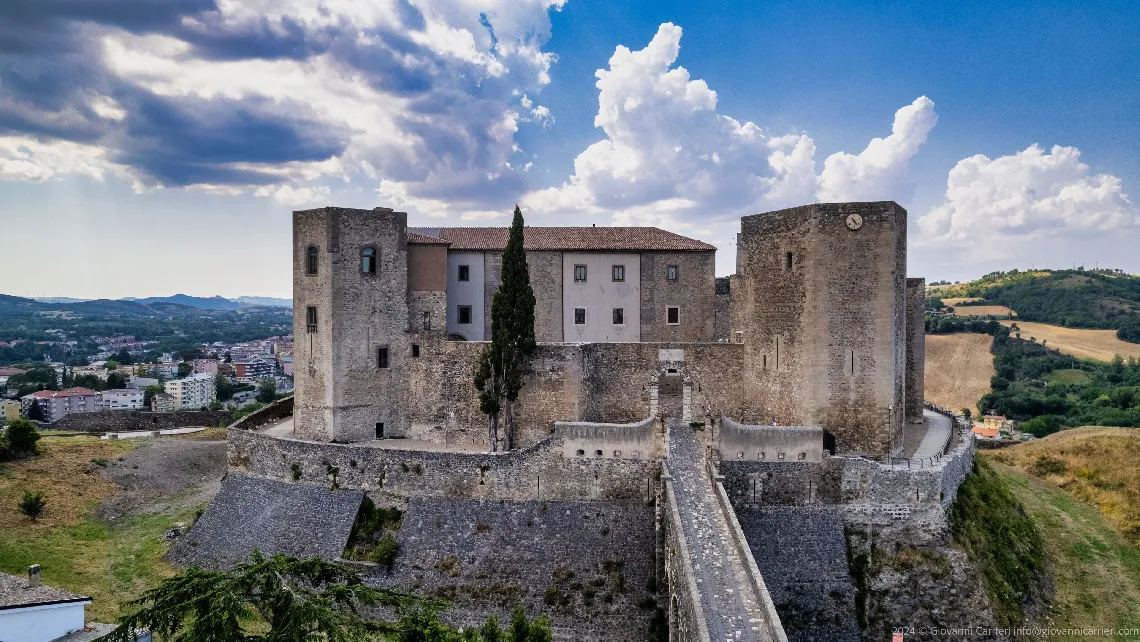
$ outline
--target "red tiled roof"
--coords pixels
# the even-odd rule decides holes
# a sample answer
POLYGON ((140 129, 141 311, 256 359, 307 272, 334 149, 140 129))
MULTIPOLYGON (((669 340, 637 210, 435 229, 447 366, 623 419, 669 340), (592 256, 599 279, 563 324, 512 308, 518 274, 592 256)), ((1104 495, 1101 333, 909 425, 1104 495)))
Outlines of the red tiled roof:
POLYGON ((46 390, 42 390, 29 395, 38 398, 52 398, 63 397, 86 396, 94 396, 95 392, 90 389, 82 387, 76 387, 58 391, 46 390))
MULTIPOLYGON (((524 248, 529 251, 714 251, 716 246, 655 227, 525 227, 524 232, 524 248)), ((510 233, 507 227, 453 227, 435 229, 421 228, 414 233, 418 235, 436 236, 451 243, 450 250, 504 250, 510 233)))
POLYGON ((412 232, 407 233, 407 241, 409 244, 428 245, 450 245, 449 241, 443 239, 412 232))
POLYGON ((988 429, 979 426, 975 426, 971 429, 974 433, 984 437, 991 438, 997 437, 1000 432, 996 429, 988 429))

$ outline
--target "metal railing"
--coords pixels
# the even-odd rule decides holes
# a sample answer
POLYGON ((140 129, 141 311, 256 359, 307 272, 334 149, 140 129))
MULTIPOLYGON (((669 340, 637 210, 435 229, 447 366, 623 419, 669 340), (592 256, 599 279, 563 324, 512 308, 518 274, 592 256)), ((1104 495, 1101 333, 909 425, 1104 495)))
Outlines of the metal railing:
POLYGON ((924 400, 924 408, 950 418, 951 428, 947 433, 946 437, 937 455, 923 458, 907 458, 889 457, 886 464, 892 467, 910 470, 920 470, 936 467, 941 464, 942 459, 948 455, 955 431, 961 433, 967 438, 971 428, 969 423, 963 415, 932 403, 924 400))

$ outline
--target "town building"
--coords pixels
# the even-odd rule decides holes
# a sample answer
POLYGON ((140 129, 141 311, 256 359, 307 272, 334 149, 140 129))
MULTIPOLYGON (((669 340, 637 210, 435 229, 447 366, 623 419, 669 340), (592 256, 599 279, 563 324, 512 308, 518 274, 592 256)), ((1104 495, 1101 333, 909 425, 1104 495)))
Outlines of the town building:
POLYGON ((4 391, 7 387, 9 379, 13 376, 25 374, 27 370, 9 367, 0 367, 0 392, 4 391))
POLYGON ((92 603, 92 598, 39 583, 40 568, 37 564, 29 568, 29 575, 27 579, 16 576, 0 573, 0 640, 16 642, 50 642, 85 628, 85 606, 92 603))
POLYGON ((197 359, 192 362, 193 372, 197 374, 203 374, 201 373, 216 375, 218 374, 218 367, 219 361, 216 359, 197 359))
POLYGON ((57 391, 45 390, 29 394, 21 398, 22 411, 24 415, 29 416, 32 405, 38 405, 44 422, 51 423, 58 421, 68 414, 97 411, 96 394, 93 390, 81 387, 76 387, 57 391))
POLYGON ((171 412, 176 409, 175 402, 175 397, 172 395, 164 392, 155 394, 151 400, 151 410, 154 412, 171 412))
POLYGON ((294 377, 294 362, 292 354, 289 354, 279 357, 279 363, 282 375, 289 377, 294 377))
POLYGON ((96 393, 96 404, 99 409, 104 410, 141 410, 144 406, 144 392, 140 389, 112 389, 96 393))
POLYGON ((21 403, 18 401, 6 399, 0 399, 0 418, 10 422, 21 417, 21 403))
POLYGON ((165 392, 174 397, 174 410, 199 409, 209 406, 216 398, 215 376, 203 373, 189 376, 184 378, 167 381, 164 385, 165 392))
POLYGON ((244 383, 254 383, 263 379, 273 376, 273 366, 269 363, 260 359, 249 359, 249 360, 233 363, 234 375, 237 381, 244 383))

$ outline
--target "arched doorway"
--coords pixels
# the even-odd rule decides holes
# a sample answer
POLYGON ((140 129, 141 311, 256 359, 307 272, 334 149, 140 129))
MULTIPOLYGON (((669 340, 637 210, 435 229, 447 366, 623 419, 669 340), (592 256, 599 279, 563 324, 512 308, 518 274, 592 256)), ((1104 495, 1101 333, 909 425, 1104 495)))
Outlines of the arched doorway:
POLYGON ((657 416, 664 415, 672 419, 680 419, 684 422, 692 421, 691 415, 692 383, 691 378, 679 367, 667 367, 661 369, 649 384, 650 392, 650 416, 657 416))

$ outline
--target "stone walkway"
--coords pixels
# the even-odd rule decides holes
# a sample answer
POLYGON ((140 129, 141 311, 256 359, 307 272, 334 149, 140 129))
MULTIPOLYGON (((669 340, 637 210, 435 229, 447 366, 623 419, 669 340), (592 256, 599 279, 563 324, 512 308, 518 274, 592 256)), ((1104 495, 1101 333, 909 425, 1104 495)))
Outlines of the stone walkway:
POLYGON ((942 454, 942 450, 948 440, 951 430, 951 420, 947 417, 934 411, 924 410, 923 414, 925 421, 926 433, 912 457, 914 459, 919 459, 932 457, 942 454))
POLYGON ((693 565, 693 573, 698 587, 710 637, 713 642, 765 642, 770 639, 761 625, 762 617, 759 601, 747 578, 744 562, 737 554, 730 537, 728 524, 717 504, 704 462, 705 454, 692 429, 686 424, 674 422, 669 429, 668 462, 674 491, 693 565))

